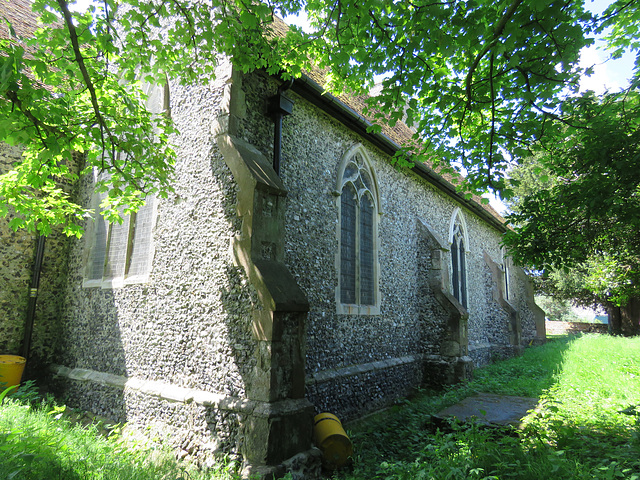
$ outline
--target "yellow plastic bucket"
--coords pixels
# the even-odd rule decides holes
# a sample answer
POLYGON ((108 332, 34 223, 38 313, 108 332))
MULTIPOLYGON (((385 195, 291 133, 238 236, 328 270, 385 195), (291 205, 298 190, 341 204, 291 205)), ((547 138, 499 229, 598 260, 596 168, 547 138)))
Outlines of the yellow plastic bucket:
POLYGON ((352 444, 343 427, 339 419, 334 415, 330 413, 322 413, 314 416, 314 436, 315 444, 319 447, 323 454, 323 463, 326 468, 334 470, 345 465, 353 454, 353 449, 352 444))
POLYGON ((26 361, 24 357, 13 355, 0 355, 0 383, 0 391, 2 391, 8 387, 20 384, 26 361))

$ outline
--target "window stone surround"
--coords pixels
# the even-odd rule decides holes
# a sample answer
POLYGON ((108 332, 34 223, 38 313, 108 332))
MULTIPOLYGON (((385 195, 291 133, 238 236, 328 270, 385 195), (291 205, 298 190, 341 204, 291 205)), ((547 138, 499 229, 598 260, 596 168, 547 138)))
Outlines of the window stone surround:
MULTIPOLYGON (((377 178, 366 151, 361 144, 356 144, 345 153, 337 169, 336 182, 336 188, 333 194, 336 198, 336 204, 339 212, 341 212, 341 198, 345 184, 344 173, 348 164, 352 162, 355 156, 360 156, 373 184, 371 191, 374 203, 373 230, 373 294, 375 301, 373 305, 359 304, 346 304, 341 301, 340 281, 336 289, 336 312, 340 315, 376 315, 380 314, 379 266, 378 253, 380 241, 378 230, 379 219, 383 212, 382 212, 377 178)), ((336 267, 337 277, 340 278, 341 266, 341 246, 336 251, 336 267)), ((336 236, 339 247, 341 244, 341 213, 339 213, 336 232, 336 236)))

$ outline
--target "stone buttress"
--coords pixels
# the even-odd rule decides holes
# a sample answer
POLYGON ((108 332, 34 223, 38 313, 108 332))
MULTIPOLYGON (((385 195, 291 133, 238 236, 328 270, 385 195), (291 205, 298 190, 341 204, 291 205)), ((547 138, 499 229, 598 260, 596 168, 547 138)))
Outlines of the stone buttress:
POLYGON ((214 139, 238 185, 237 214, 242 220, 242 231, 231 241, 234 259, 245 271, 250 281, 258 292, 259 304, 254 306, 252 314, 252 333, 258 344, 256 351, 257 363, 247 387, 247 397, 258 404, 245 423, 242 452, 246 465, 244 474, 280 475, 279 465, 287 459, 311 449, 313 407, 305 397, 305 367, 306 319, 309 305, 305 295, 284 263, 284 216, 287 191, 269 161, 257 148, 236 136, 238 123, 244 116, 246 109, 240 75, 234 71, 226 88, 221 113, 213 128, 214 139))

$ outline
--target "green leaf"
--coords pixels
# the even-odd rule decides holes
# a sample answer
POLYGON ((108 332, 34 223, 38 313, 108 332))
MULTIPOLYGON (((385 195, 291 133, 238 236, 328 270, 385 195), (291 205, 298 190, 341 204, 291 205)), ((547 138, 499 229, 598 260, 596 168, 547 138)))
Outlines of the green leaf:
POLYGON ((18 385, 14 385, 12 386, 7 387, 1 392, 0 393, 0 404, 2 404, 4 400, 5 397, 12 391, 18 388, 18 385))

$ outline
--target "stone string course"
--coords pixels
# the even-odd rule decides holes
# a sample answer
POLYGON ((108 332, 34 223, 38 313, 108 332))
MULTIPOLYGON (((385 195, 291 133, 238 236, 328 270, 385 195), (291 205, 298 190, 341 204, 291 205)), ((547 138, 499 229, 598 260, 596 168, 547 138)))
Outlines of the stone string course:
POLYGON ((283 414, 282 408, 265 408, 265 404, 238 397, 231 397, 191 388, 184 388, 165 382, 126 377, 85 369, 72 369, 59 365, 51 365, 51 370, 63 395, 81 407, 115 420, 148 426, 181 452, 183 456, 191 456, 205 462, 222 454, 236 454, 240 449, 241 427, 247 415, 256 414, 271 416, 283 414))
MULTIPOLYGON (((211 465, 214 460, 222 455, 237 455, 241 438, 241 426, 245 415, 239 411, 217 409, 213 406, 195 402, 186 403, 163 397, 157 390, 151 393, 135 388, 135 382, 127 382, 126 389, 108 382, 66 378, 61 371, 56 383, 63 398, 77 406, 118 422, 127 423, 151 438, 158 438, 175 449, 181 457, 188 457, 205 465, 211 465), (133 383, 133 388, 128 385, 133 383)), ((164 393, 172 396, 171 387, 165 387, 164 393)))
POLYGON ((316 413, 327 412, 338 412, 339 418, 343 421, 348 421, 361 417, 364 412, 371 412, 379 410, 392 404, 397 400, 410 394, 416 386, 422 383, 424 372, 421 364, 409 363, 382 370, 373 370, 359 374, 339 377, 330 382, 312 384, 308 386, 307 394, 316 408, 316 413))

